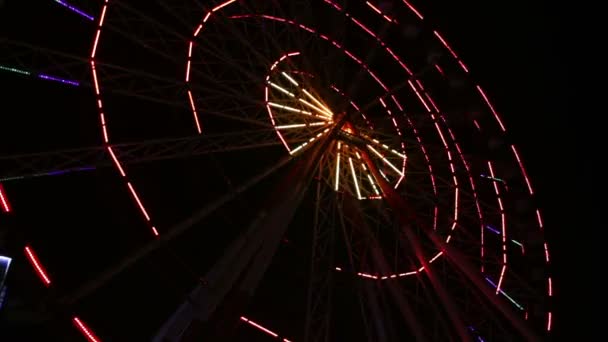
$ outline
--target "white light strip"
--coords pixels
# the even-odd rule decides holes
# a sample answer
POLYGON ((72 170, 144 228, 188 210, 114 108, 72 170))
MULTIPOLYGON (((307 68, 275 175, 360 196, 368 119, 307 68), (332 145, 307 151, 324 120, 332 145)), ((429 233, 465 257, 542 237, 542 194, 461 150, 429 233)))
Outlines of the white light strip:
POLYGON ((383 171, 379 169, 380 170, 378 170, 383 178, 385 178, 385 180, 389 181, 388 177, 387 177, 383 171))
POLYGON ((303 92, 314 102, 319 106, 323 108, 327 114, 328 113, 331 116, 333 116, 333 112, 331 112, 331 110, 321 102, 315 98, 312 94, 310 94, 307 90, 303 89, 303 92))
POLYGON ((298 100, 311 108, 315 109, 317 111, 321 114, 324 119, 331 119, 331 115, 327 113, 322 109, 312 104, 301 98, 298 98, 298 100))
POLYGON ((329 124, 326 122, 313 122, 308 124, 310 126, 321 126, 329 124))
POLYGON ((379 157, 387 164, 398 174, 401 176, 404 174, 389 161, 376 150, 370 145, 368 143, 367 147, 379 157))
POLYGON ((293 84, 296 86, 299 86, 299 84, 291 77, 286 73, 284 72, 282 72, 282 75, 293 84))
POLYGON ((380 194, 370 174, 368 172, 367 176, 370 182, 370 183, 372 186, 375 193, 375 194, 379 196, 380 194))
POLYGON ((289 111, 303 114, 308 115, 312 115, 312 113, 308 111, 304 111, 299 109, 283 105, 278 104, 273 102, 268 102, 268 106, 269 105, 272 107, 283 109, 289 111))
POLYGON ((268 82, 271 86, 272 87, 278 90, 291 97, 295 97, 295 94, 292 93, 276 84, 272 82, 268 81, 268 82))
POLYGON ((308 142, 304 142, 303 144, 290 151, 291 156, 292 155, 294 154, 298 151, 304 147, 308 144, 308 142))
POLYGON ((326 128, 326 129, 319 133, 314 137, 309 140, 310 141, 305 142, 301 145, 290 151, 290 155, 293 155, 298 151, 307 145, 311 142, 312 142, 328 132, 330 128, 326 128))
POLYGON ((328 124, 325 122, 312 122, 314 123, 304 124, 297 124, 283 125, 275 126, 276 129, 281 130, 286 129, 301 128, 311 126, 320 126, 328 124))
POLYGON ((352 174, 358 198, 358 199, 362 199, 362 197, 360 191, 360 190, 355 172, 355 171, 351 156, 350 158, 349 156, 349 161, 352 174))
POLYGON ((365 137, 366 138, 372 140, 375 144, 382 147, 386 150, 404 159, 408 158, 407 157, 406 155, 399 152, 393 149, 391 149, 385 144, 381 144, 377 139, 373 139, 370 137, 364 134, 361 135, 365 137))
POLYGON ((335 183, 334 190, 338 192, 339 184, 340 164, 340 160, 341 154, 340 149, 341 151, 341 143, 339 140, 337 147, 338 152, 337 153, 336 166, 335 183))

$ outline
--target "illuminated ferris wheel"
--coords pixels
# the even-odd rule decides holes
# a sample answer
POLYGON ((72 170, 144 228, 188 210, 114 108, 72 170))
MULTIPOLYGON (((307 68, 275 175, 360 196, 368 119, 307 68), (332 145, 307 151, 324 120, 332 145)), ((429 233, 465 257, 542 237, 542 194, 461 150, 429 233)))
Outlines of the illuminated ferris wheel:
MULTIPOLYGON (((534 203, 534 191, 516 147, 511 142, 498 145, 487 142, 508 141, 504 123, 482 87, 434 24, 408 1, 248 1, 202 2, 191 0, 140 2, 105 0, 95 4, 57 1, 48 15, 71 15, 86 27, 86 51, 70 52, 21 37, 2 40, 1 74, 24 81, 53 84, 85 103, 90 112, 77 114, 97 123, 93 148, 74 138, 73 149, 40 149, 38 153, 10 153, 0 156, 0 195, 2 215, 35 216, 39 207, 26 193, 61 185, 58 202, 71 200, 99 219, 78 241, 88 248, 50 244, 48 234, 32 228, 23 234, 25 256, 50 293, 46 297, 53 317, 68 317, 83 341, 129 340, 179 341, 243 339, 293 341, 373 340, 486 341, 541 340, 548 338, 552 325, 550 260, 540 210, 520 203, 534 203), (132 321, 137 313, 151 317, 145 326, 132 321), (128 298, 146 294, 146 298, 129 306, 128 298), (116 249, 116 257, 98 259, 109 250, 116 249), (90 261, 86 272, 77 264, 90 261), (117 312, 105 319, 99 312, 117 312)), ((71 213, 46 217, 63 241, 61 228, 71 213)), ((40 190, 41 200, 49 190, 40 190)))

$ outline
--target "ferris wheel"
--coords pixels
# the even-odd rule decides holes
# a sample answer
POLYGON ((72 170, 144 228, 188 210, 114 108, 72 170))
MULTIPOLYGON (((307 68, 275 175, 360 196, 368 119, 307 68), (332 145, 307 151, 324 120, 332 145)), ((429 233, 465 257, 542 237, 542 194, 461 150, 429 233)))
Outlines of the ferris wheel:
POLYGON ((25 35, 1 39, 0 76, 8 82, 41 83, 61 90, 61 105, 79 106, 78 113, 48 112, 58 120, 79 128, 61 133, 46 128, 49 137, 64 139, 70 148, 46 148, 44 142, 25 152, 19 146, 0 156, 0 214, 20 221, 23 254, 44 287, 35 292, 45 300, 49 320, 60 321, 72 339, 91 342, 121 340, 185 341, 242 339, 248 341, 421 340, 503 341, 548 339, 552 328, 552 283, 549 250, 534 190, 516 146, 509 142, 506 125, 486 92, 434 22, 407 0, 379 1, 298 0, 254 1, 53 1, 45 5, 44 17, 72 18, 75 38, 57 39, 58 47, 25 35))

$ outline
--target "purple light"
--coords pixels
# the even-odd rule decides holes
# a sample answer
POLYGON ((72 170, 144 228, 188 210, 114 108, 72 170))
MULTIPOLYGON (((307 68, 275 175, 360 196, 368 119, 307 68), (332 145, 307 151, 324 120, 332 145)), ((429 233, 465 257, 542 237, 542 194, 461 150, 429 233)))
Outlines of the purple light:
POLYGON ((42 79, 54 81, 66 84, 75 86, 79 86, 79 82, 59 78, 43 74, 39 74, 38 77, 42 79))
POLYGON ((94 17, 85 13, 79 9, 73 6, 68 4, 65 2, 61 0, 53 0, 57 3, 80 15, 84 17, 89 20, 93 21, 94 19, 94 17))
POLYGON ((95 170, 95 167, 80 167, 78 168, 69 169, 61 170, 51 171, 45 174, 45 175, 49 176, 53 176, 65 174, 73 172, 84 171, 95 170))
POLYGON ((482 339, 474 328, 473 326, 469 326, 469 328, 471 331, 472 332, 476 335, 478 341, 480 342, 484 342, 486 341, 482 339))
POLYGON ((500 231, 499 231, 491 226, 490 225, 486 225, 486 228, 491 231, 495 233, 496 234, 500 235, 501 234, 500 231))

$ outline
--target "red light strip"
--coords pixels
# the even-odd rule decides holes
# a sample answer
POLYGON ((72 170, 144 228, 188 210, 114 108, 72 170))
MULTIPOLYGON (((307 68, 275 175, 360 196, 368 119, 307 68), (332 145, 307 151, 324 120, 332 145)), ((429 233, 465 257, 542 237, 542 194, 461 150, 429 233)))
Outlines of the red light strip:
POLYGON ((538 208, 536 211, 536 215, 539 227, 542 231, 543 228, 543 222, 541 216, 540 211, 538 208))
POLYGON ((1 183, 0 184, 0 203, 2 206, 2 210, 6 213, 7 213, 11 212, 11 208, 9 204, 7 196, 5 195, 5 191, 1 183))
POLYGON ((130 182, 127 182, 127 187, 128 187, 140 210, 144 216, 146 220, 146 221, 150 221, 150 217, 147 212, 140 199, 138 195, 130 182))
POLYGON ((424 100, 417 89, 414 85, 411 80, 408 80, 408 83, 416 95, 427 111, 427 112, 431 112, 431 110, 427 103, 424 100))
MULTIPOLYGON (((504 277, 506 269, 507 263, 507 240, 506 223, 506 219, 501 197, 497 182, 493 182, 493 186, 496 194, 499 206, 501 218, 501 228, 502 232, 501 236, 502 240, 502 247, 503 263, 499 279, 496 288, 496 294, 500 294, 501 287, 504 277)), ((492 163, 488 160, 488 166, 491 178, 495 178, 496 176, 493 170, 492 163)))
MULTIPOLYGON (((95 60, 98 46, 102 30, 105 20, 105 16, 108 4, 108 0, 104 0, 102 10, 90 56, 90 62, 92 75, 100 121, 104 144, 106 143, 107 151, 110 155, 115 166, 124 180, 141 213, 149 224, 151 220, 134 187, 128 180, 127 174, 120 161, 116 156, 111 146, 108 146, 109 142, 107 127, 107 124, 103 110, 103 104, 95 60)), ((150 229, 154 236, 158 236, 158 231, 154 226, 150 225, 150 229)))
POLYGON ((126 174, 123 169, 120 163, 115 155, 111 146, 107 146, 107 150, 111 157, 114 163, 122 177, 126 177, 126 174))
MULTIPOLYGON (((549 297, 553 296, 552 278, 549 275, 547 278, 547 293, 549 297)), ((543 228, 543 223, 539 208, 536 211, 536 215, 539 228, 542 232, 543 228)), ((544 247, 545 259, 547 265, 550 261, 548 246, 545 241, 543 247, 544 247)), ((548 311, 547 316, 547 331, 551 331, 552 319, 552 313, 548 311)))
POLYGON ((435 69, 443 76, 445 76, 445 74, 441 67, 437 64, 434 64, 435 69))
POLYGON ((457 61, 458 63, 465 72, 466 73, 470 72, 464 63, 457 55, 444 38, 440 35, 438 31, 433 31, 435 35, 441 42, 444 46, 457 61))
POLYGON ((198 133, 201 134, 202 132, 201 126, 199 121, 197 111, 192 94, 191 90, 189 89, 188 88, 187 92, 193 115, 193 116, 195 123, 196 128, 198 133))
MULTIPOLYGON (((410 85, 427 109, 428 112, 441 139, 448 157, 453 182, 455 190, 454 213, 453 222, 451 230, 452 231, 456 228, 458 219, 458 207, 459 195, 458 180, 456 174, 455 165, 446 139, 439 125, 439 121, 434 113, 430 109, 413 83, 409 82, 410 85)), ((452 132, 444 119, 444 123, 451 138, 451 142, 455 145, 459 155, 465 165, 470 180, 472 183, 472 179, 469 169, 452 132)), ((428 92, 426 92, 423 85, 417 78, 416 83, 435 111, 439 116, 440 110, 428 92)), ((446 240, 447 243, 451 238, 451 231, 446 240)), ((472 188, 475 195, 475 188, 473 183, 472 188)))
POLYGON ((215 12, 226 6, 227 6, 236 1, 237 0, 229 0, 219 5, 212 9, 212 12, 215 12))
MULTIPOLYGON (((534 194, 529 178, 525 169, 518 153, 514 145, 511 145, 511 148, 517 161, 519 165, 525 181, 527 185, 529 192, 530 196, 534 194)), ((537 213, 537 216, 540 217, 540 213, 537 213)))
POLYGON ((366 4, 374 11, 380 15, 386 20, 389 22, 394 23, 398 23, 396 20, 383 13, 380 9, 375 6, 368 1, 366 1, 366 4))
POLYGON ((272 331, 253 321, 252 321, 245 317, 240 317, 241 320, 256 328, 261 331, 265 332, 267 334, 272 336, 276 338, 280 336, 276 333, 272 331))
MULTIPOLYGON (((340 12, 342 12, 349 18, 358 26, 371 36, 392 56, 394 60, 398 62, 401 67, 407 72, 410 77, 414 74, 401 59, 388 47, 386 43, 379 38, 373 31, 368 28, 358 20, 356 20, 353 16, 348 13, 343 11, 343 9, 336 5, 331 1, 325 0, 325 3, 330 4, 334 8, 340 12)), ((314 29, 309 31, 314 32, 314 29)), ((301 24, 298 26, 303 27, 301 24)))
MULTIPOLYGON (((228 0, 218 5, 211 10, 206 13, 201 22, 194 31, 192 38, 188 43, 188 51, 186 65, 185 82, 188 88, 190 87, 192 57, 193 53, 194 40, 195 40, 212 14, 233 3, 237 0, 228 0)), ((192 112, 196 130, 198 134, 202 134, 202 130, 198 114, 192 92, 189 88, 187 91, 188 97, 192 112)))
POLYGON ((330 0, 324 0, 325 2, 325 3, 329 4, 335 8, 336 10, 341 11, 342 11, 342 8, 336 3, 330 0))
POLYGON ((33 249, 29 246, 25 245, 25 253, 30 263, 34 268, 39 277, 43 282, 46 286, 50 286, 51 282, 50 278, 44 267, 42 265, 33 249))
POLYGON ((489 100, 487 96, 483 90, 478 84, 476 87, 478 91, 490 109, 494 116, 500 126, 501 130, 505 133, 506 129, 500 118, 498 114, 489 100))
MULTIPOLYGON (((468 175, 469 183, 471 187, 476 206, 477 213, 480 221, 481 245, 480 251, 481 257, 481 271, 484 272, 484 266, 483 262, 484 256, 484 230, 485 230, 481 208, 477 194, 475 184, 468 164, 454 134, 444 117, 439 114, 439 115, 447 130, 452 143, 456 148, 460 159, 463 164, 468 175)), ((424 91, 425 95, 437 113, 441 112, 428 92, 424 91)), ((453 178, 457 187, 457 179, 455 176, 454 164, 451 162, 451 166, 453 178)), ((421 83, 417 80, 418 83, 423 91, 424 89, 421 83)), ((456 194, 456 203, 459 197, 456 194)), ((450 154, 448 158, 452 161, 450 154)), ((437 226, 435 222, 434 227, 437 226)), ((457 215, 455 219, 457 221, 457 215)))
POLYGON ((423 17, 419 11, 412 5, 406 0, 403 0, 403 1, 412 12, 421 20, 423 20, 423 17))
POLYGON ((474 119, 473 122, 475 126, 478 130, 481 130, 479 123, 478 124, 477 120, 474 119))
POLYGON ((71 319, 74 324, 83 335, 85 337, 86 337, 89 342, 100 342, 101 340, 92 332, 90 328, 85 325, 78 317, 75 316, 71 319))

